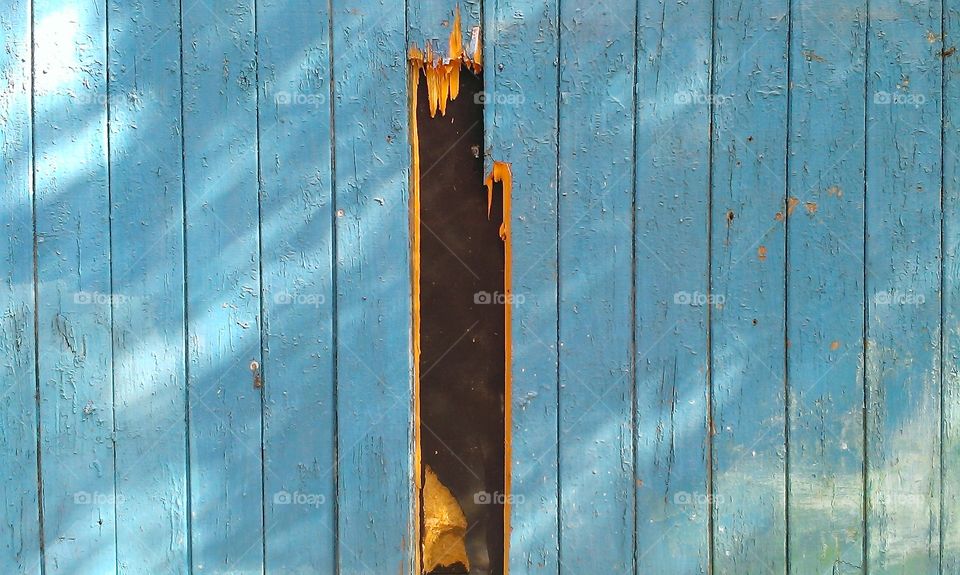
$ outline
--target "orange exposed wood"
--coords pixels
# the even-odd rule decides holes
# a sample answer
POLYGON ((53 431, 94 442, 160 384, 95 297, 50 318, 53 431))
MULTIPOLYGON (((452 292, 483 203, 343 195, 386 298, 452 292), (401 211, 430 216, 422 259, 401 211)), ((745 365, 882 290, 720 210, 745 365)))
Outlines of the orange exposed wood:
MULTIPOLYGON (((422 461, 420 431, 421 426, 420 389, 421 318, 420 307, 420 174, 419 141, 416 117, 418 88, 419 84, 419 69, 411 69, 409 81, 410 90, 411 164, 411 212, 410 216, 412 292, 412 337, 414 384, 414 474, 416 487, 414 497, 415 510, 421 508, 421 495, 423 486, 421 470, 422 461)), ((417 542, 422 541, 420 518, 415 523, 414 534, 417 542)), ((422 558, 417 544, 417 571, 422 572, 422 558)), ((414 50, 420 51, 412 47, 409 60, 414 61, 414 50)))
POLYGON ((504 243, 504 252, 505 334, 505 373, 504 408, 505 465, 504 470, 504 539, 503 543, 504 565, 504 574, 508 574, 509 564, 511 494, 511 470, 512 438, 511 434, 512 406, 511 400, 512 394, 511 354, 512 348, 512 307, 513 303, 512 282, 512 251, 510 221, 510 212, 512 188, 512 172, 510 163, 494 161, 491 172, 487 177, 485 183, 488 194, 488 219, 492 208, 494 182, 501 182, 502 189, 503 220, 500 229, 500 236, 504 243))
MULTIPOLYGON (((448 53, 446 57, 435 53, 428 42, 423 50, 413 45, 409 50, 410 74, 416 78, 414 82, 418 82, 420 70, 424 73, 427 82, 430 113, 433 118, 438 111, 445 116, 447 102, 456 99, 459 94, 461 65, 478 74, 482 68, 480 42, 475 43, 473 55, 469 55, 464 51, 463 46, 460 10, 457 6, 453 25, 448 42, 448 53)), ((417 103, 415 90, 413 96, 413 104, 417 103)))
POLYGON ((464 542, 468 526, 466 517, 456 498, 430 467, 426 465, 423 493, 425 515, 424 522, 424 537, 422 543, 423 573, 429 573, 438 568, 460 565, 469 571, 470 563, 464 542))
POLYGON ((459 5, 456 6, 454 22, 449 39, 449 56, 451 60, 456 60, 460 59, 463 53, 462 37, 461 22, 461 18, 459 5))

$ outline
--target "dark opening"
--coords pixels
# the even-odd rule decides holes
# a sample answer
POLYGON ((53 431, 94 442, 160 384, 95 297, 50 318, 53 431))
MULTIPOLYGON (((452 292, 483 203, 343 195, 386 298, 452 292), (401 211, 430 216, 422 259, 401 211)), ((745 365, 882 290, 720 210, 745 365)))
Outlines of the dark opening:
MULTIPOLYGON (((456 500, 466 519, 465 546, 471 570, 460 564, 436 568, 424 564, 427 573, 449 573, 502 574, 504 562, 504 483, 505 307, 504 288, 505 248, 499 232, 503 216, 502 195, 495 193, 489 217, 487 192, 484 183, 482 76, 461 68, 459 96, 447 104, 445 115, 430 116, 427 81, 422 71, 418 87, 416 118, 418 134, 420 177, 420 433, 423 482, 429 467, 456 500)), ((425 506, 421 497, 421 534, 425 537, 425 506)))

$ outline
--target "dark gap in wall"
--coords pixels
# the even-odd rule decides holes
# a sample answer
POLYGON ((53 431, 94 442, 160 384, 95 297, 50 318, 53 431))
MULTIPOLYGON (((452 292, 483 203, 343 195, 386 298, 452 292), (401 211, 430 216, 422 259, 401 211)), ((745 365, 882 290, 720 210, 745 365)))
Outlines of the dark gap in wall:
MULTIPOLYGON (((502 574, 504 561, 504 468, 505 320, 504 289, 505 249, 499 233, 503 215, 502 194, 498 183, 488 218, 488 196, 484 183, 483 78, 464 67, 460 71, 459 97, 446 103, 446 115, 430 116, 427 78, 421 72, 416 103, 420 175, 420 343, 420 429, 422 464, 426 485, 420 516, 424 522, 431 484, 428 467, 452 494, 466 518, 465 546, 471 570, 461 564, 437 568, 424 561, 428 573, 502 574)), ((430 526, 422 523, 422 537, 429 537, 430 526)))

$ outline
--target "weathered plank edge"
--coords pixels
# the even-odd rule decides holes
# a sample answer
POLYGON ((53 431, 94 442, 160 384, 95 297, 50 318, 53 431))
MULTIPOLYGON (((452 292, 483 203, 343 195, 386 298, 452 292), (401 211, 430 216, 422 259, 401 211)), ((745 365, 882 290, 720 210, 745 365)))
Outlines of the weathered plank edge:
POLYGON ((513 191, 511 216, 514 294, 530 299, 515 307, 512 316, 512 397, 512 421, 508 423, 512 450, 509 470, 511 483, 509 495, 514 502, 510 519, 508 570, 518 573, 558 572, 558 530, 557 417, 558 371, 557 284, 558 232, 557 203, 558 158, 557 131, 559 68, 559 7, 556 1, 514 7, 488 0, 482 7, 483 21, 486 162, 488 173, 494 161, 504 161, 512 165, 513 191), (530 512, 531 505, 538 505, 537 512, 530 512))

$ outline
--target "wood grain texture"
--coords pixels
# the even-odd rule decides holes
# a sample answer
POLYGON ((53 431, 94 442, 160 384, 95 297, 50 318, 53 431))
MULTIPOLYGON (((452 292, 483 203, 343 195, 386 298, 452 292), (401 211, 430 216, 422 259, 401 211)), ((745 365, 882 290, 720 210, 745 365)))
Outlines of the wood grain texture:
POLYGON ((32 72, 31 3, 26 1, 12 0, 5 3, 0 16, 0 32, 3 38, 0 49, 0 85, 5 86, 0 101, 0 237, 0 356, 0 454, 1 467, 0 507, 4 510, 0 530, 0 573, 37 574, 41 570, 37 446, 37 409, 36 405, 34 265, 33 253, 32 72))
POLYGON ((941 151, 941 3, 908 3, 891 0, 871 0, 868 44, 866 249, 868 314, 866 359, 867 415, 866 431, 867 445, 867 563, 869 573, 935 573, 940 567, 940 421, 941 151))
POLYGON ((788 419, 788 481, 789 561, 791 573, 863 573, 863 407, 864 265, 863 261, 866 35, 867 16, 866 3, 860 0, 832 3, 796 0, 792 3, 790 59, 791 70, 788 203, 787 240, 788 419), (825 121, 824 110, 830 110, 830 121, 825 121))
POLYGON ((262 0, 257 5, 260 94, 259 123, 264 322, 264 388, 266 407, 264 418, 266 571, 285 573, 334 573, 336 480, 333 312, 333 234, 332 222, 329 13, 325 5, 262 0))
POLYGON ((263 565, 261 426, 261 304, 257 154, 256 27, 253 1, 224 1, 208 4, 203 2, 183 8, 184 152, 185 156, 188 355, 192 568, 195 573, 260 572, 263 565))
POLYGON ((184 334, 183 197, 180 101, 179 3, 172 0, 157 0, 136 4, 111 0, 109 7, 109 60, 110 170, 112 241, 111 245, 117 486, 117 569, 127 573, 188 573, 185 338, 184 334))
POLYGON ((633 570, 635 513, 633 428, 633 318, 634 94, 636 4, 624 1, 590 5, 561 0, 559 186, 559 288, 560 391, 559 395, 560 573, 625 573, 633 570))
POLYGON ((492 159, 511 163, 513 186, 511 212, 513 287, 514 300, 512 337, 511 508, 509 567, 511 573, 557 573, 559 560, 558 475, 557 289, 558 95, 559 6, 556 0, 511 4, 489 1, 484 4, 485 56, 485 134, 492 159))
POLYGON ((363 0, 349 6, 337 5, 332 9, 333 29, 335 160, 334 176, 337 297, 336 306, 338 429, 338 569, 344 575, 375 573, 413 573, 415 529, 413 458, 413 385, 410 258, 409 173, 410 166, 409 107, 403 1, 363 0))
POLYGON ((636 559, 638 572, 707 573, 709 560, 708 352, 707 323, 714 298, 709 297, 709 196, 710 70, 712 27, 710 3, 684 4, 661 0, 641 3, 638 18, 637 91, 637 218, 635 230, 636 270, 636 334, 637 540, 636 559))
POLYGON ((960 1, 948 0, 944 4, 943 24, 944 34, 942 53, 943 61, 943 179, 942 200, 943 204, 942 323, 942 399, 943 403, 941 460, 942 464, 941 559, 941 572, 946 573, 960 572, 960 80, 960 63, 955 48, 960 40, 960 1))
POLYGON ((110 238, 107 141, 106 18, 105 2, 46 1, 34 3, 34 113, 38 301, 38 326, 41 438, 41 459, 56 463, 42 467, 45 573, 110 572, 116 571, 116 538, 111 323, 110 238))
POLYGON ((713 440, 714 571, 720 573, 784 572, 786 560, 784 391, 785 385, 785 329, 784 325, 785 247, 784 222, 775 215, 785 211, 786 165, 788 1, 763 0, 746 9, 736 0, 717 0, 714 48, 711 265, 712 294, 723 298, 723 305, 714 309, 711 316, 713 440))

